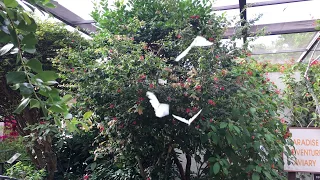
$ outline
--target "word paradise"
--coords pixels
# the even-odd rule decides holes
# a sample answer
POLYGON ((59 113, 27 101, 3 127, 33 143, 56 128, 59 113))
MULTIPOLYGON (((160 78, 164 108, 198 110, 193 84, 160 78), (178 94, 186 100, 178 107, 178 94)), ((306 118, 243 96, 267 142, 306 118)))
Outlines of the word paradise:
POLYGON ((291 153, 296 157, 294 158, 290 158, 291 163, 287 164, 288 157, 284 157, 285 170, 287 171, 300 172, 320 172, 320 129, 305 129, 301 128, 301 129, 296 128, 292 129, 290 127, 290 131, 292 134, 292 139, 294 143, 294 147, 290 147, 291 153))

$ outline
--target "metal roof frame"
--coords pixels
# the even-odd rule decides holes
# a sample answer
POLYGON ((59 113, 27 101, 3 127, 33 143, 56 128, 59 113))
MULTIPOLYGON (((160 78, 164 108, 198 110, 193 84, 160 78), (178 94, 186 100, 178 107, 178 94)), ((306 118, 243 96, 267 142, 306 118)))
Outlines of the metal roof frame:
MULTIPOLYGON (((306 1, 311 1, 309 0, 270 0, 266 1, 253 3, 247 3, 247 6, 248 8, 253 7, 265 6, 272 5, 282 4, 289 3, 301 2, 306 1)), ((239 4, 234 4, 236 5, 229 5, 225 6, 213 7, 213 10, 218 11, 227 10, 238 9, 240 8, 239 4)))
MULTIPOLYGON (((266 33, 265 35, 275 35, 297 33, 312 32, 316 32, 314 20, 307 20, 303 21, 298 21, 278 23, 269 24, 257 25, 252 26, 249 30, 244 30, 242 33, 245 41, 247 36, 252 36, 256 34, 260 31, 264 29, 266 33)), ((53 9, 43 7, 39 7, 43 10, 50 13, 56 18, 69 25, 76 28, 78 27, 80 31, 88 35, 97 31, 97 27, 92 24, 96 23, 92 20, 86 20, 74 13, 57 2, 53 0, 51 2, 57 6, 53 9)), ((240 24, 244 26, 247 19, 246 8, 256 7, 261 6, 275 5, 279 4, 300 2, 307 1, 312 1, 310 0, 267 0, 262 2, 252 3, 246 3, 246 0, 239 0, 239 4, 235 5, 224 6, 218 7, 213 7, 213 10, 218 11, 235 9, 239 8, 240 12, 241 19, 245 21, 240 24)), ((308 54, 311 50, 318 39, 319 38, 314 39, 310 43, 307 48, 302 54, 298 61, 302 61, 308 54)), ((235 26, 226 29, 226 31, 223 38, 228 38, 234 34, 236 30, 235 26)))

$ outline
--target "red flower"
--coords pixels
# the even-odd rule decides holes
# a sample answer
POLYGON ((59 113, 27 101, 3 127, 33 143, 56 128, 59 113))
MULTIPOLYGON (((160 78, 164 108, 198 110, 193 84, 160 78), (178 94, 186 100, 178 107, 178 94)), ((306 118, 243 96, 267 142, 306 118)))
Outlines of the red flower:
POLYGON ((199 129, 200 127, 200 125, 197 125, 196 128, 199 129))
POLYGON ((264 111, 267 113, 268 113, 268 110, 264 111))
POLYGON ((253 72, 251 71, 249 71, 245 73, 248 75, 251 76, 253 75, 253 72))
POLYGON ((190 113, 191 110, 188 108, 186 109, 186 113, 190 113))
POLYGON ((71 72, 74 72, 76 70, 73 68, 72 67, 71 72))
POLYGON ((149 88, 154 88, 154 84, 153 86, 152 82, 149 86, 149 88))
POLYGON ((105 129, 104 128, 103 126, 99 128, 100 133, 101 132, 105 129))
POLYGON ((285 122, 284 118, 281 118, 280 122, 282 123, 286 123, 285 122))
POLYGON ((140 60, 144 60, 144 56, 142 54, 140 57, 140 60))
POLYGON ((182 37, 179 33, 176 37, 179 39, 182 37))
POLYGON ((219 55, 216 55, 215 58, 219 59, 219 55))
POLYGON ((210 37, 209 40, 210 41, 214 41, 214 38, 210 37))
POLYGON ((216 104, 213 100, 209 99, 208 101, 208 105, 209 104, 213 106, 217 105, 216 104))
POLYGON ((191 78, 187 78, 187 82, 191 82, 191 78))
POLYGON ((140 79, 142 80, 146 79, 146 75, 145 74, 141 74, 143 75, 140 75, 140 79))
POLYGON ((86 174, 85 176, 84 174, 83 180, 89 180, 89 176, 86 174))
POLYGON ((113 120, 116 121, 117 121, 117 117, 113 117, 113 120))
POLYGON ((72 40, 70 41, 74 42, 74 40, 72 40))
POLYGON ((197 107, 193 107, 192 110, 194 112, 195 112, 199 109, 197 107))
POLYGON ((197 90, 201 90, 201 85, 198 85, 194 88, 197 90))
POLYGON ((270 79, 268 78, 265 80, 270 81, 270 79))
POLYGON ((277 89, 275 92, 276 94, 280 94, 280 90, 277 89))
POLYGON ((124 128, 124 124, 120 124, 119 128, 121 129, 124 128))
POLYGON ((310 65, 310 66, 317 65, 319 62, 319 60, 313 60, 311 64, 310 65))
POLYGON ((254 137, 256 136, 252 136, 252 139, 256 138, 254 137))
POLYGON ((131 39, 133 42, 134 38, 134 37, 132 37, 131 39))
POLYGON ((113 50, 111 49, 110 48, 109 53, 113 53, 113 50))
POLYGON ((117 93, 120 93, 121 91, 120 87, 119 89, 118 87, 117 93))
POLYGON ((115 105, 114 104, 110 104, 109 108, 111 108, 111 109, 115 107, 115 105))
POLYGON ((196 14, 195 19, 199 19, 200 17, 201 16, 197 15, 196 14))
POLYGON ((224 86, 220 87, 220 90, 224 91, 226 89, 223 87, 224 86))
POLYGON ((209 122, 213 122, 213 118, 212 120, 211 118, 209 122))
POLYGON ((189 17, 192 19, 195 19, 195 15, 193 15, 189 17))
POLYGON ((135 125, 136 125, 137 122, 135 121, 134 120, 132 124, 135 125))
POLYGON ((218 78, 216 77, 214 77, 214 81, 217 82, 218 80, 218 78))
POLYGON ((145 180, 151 180, 151 178, 149 177, 145 180))
POLYGON ((168 96, 167 99, 169 101, 171 101, 171 97, 168 96))
POLYGON ((144 98, 143 97, 139 97, 138 100, 139 102, 140 100, 140 102, 144 100, 144 98))
POLYGON ((45 124, 47 122, 43 121, 38 122, 41 124, 45 124))
POLYGON ((187 91, 186 93, 185 91, 184 96, 187 97, 188 95, 187 91))

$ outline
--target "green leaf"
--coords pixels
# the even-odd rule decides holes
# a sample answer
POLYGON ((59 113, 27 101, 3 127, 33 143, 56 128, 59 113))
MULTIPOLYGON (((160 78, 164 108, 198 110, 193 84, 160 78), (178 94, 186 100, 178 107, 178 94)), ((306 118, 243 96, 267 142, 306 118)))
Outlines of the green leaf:
POLYGON ((28 47, 34 47, 37 43, 38 42, 36 36, 32 33, 28 33, 30 34, 25 35, 22 40, 21 43, 26 45, 28 47))
POLYGON ((14 44, 10 43, 7 44, 0 49, 0 56, 4 55, 11 50, 14 46, 14 44))
POLYGON ((20 104, 13 113, 20 114, 21 113, 24 108, 25 110, 25 107, 29 104, 30 100, 30 98, 26 98, 25 100, 24 98, 20 104))
POLYGON ((85 113, 83 117, 85 121, 86 120, 89 119, 93 113, 92 111, 89 111, 85 113))
POLYGON ((70 101, 72 98, 72 96, 68 94, 64 96, 63 95, 62 102, 64 103, 70 101))
POLYGON ((259 173, 261 173, 262 168, 260 166, 256 166, 256 171, 259 173))
POLYGON ((260 175, 256 172, 255 171, 252 175, 252 180, 259 180, 260 179, 260 175))
POLYGON ((43 71, 42 67, 42 63, 38 60, 36 59, 32 59, 27 62, 27 66, 28 66, 34 71, 38 73, 43 71))
POLYGON ((57 73, 53 71, 41 71, 43 72, 39 72, 35 77, 35 78, 39 78, 45 82, 46 81, 52 81, 58 78, 59 77, 57 73))
POLYGON ((56 6, 54 4, 50 3, 46 3, 45 6, 49 8, 56 8, 56 6))
POLYGON ((68 113, 65 115, 64 114, 64 118, 67 119, 72 119, 73 118, 72 114, 68 113))
POLYGON ((45 83, 45 84, 50 85, 58 84, 58 82, 56 81, 48 81, 46 82, 45 83))
POLYGON ((12 8, 16 8, 18 6, 18 2, 17 4, 16 0, 5 0, 3 1, 6 7, 12 8))
POLYGON ((35 47, 28 47, 30 48, 24 47, 23 50, 28 53, 33 54, 36 52, 36 51, 35 47))
POLYGON ((21 83, 25 81, 26 76, 24 72, 20 71, 15 71, 17 72, 8 72, 7 76, 6 74, 6 79, 8 84, 13 83, 11 84, 21 83))
POLYGON ((250 108, 250 111, 253 116, 256 112, 256 109, 254 108, 250 108))
POLYGON ((227 127, 228 123, 224 122, 221 122, 220 125, 221 130, 222 129, 226 127, 227 127))
POLYGON ((63 113, 67 111, 67 110, 62 107, 61 106, 56 104, 57 105, 52 105, 49 109, 50 111, 58 113, 63 113))
POLYGON ((37 99, 33 99, 33 97, 30 101, 30 109, 35 108, 40 108, 40 103, 37 99))
POLYGON ((213 170, 214 174, 218 174, 218 173, 220 170, 220 166, 219 162, 216 162, 213 167, 213 170))
POLYGON ((32 84, 28 83, 21 83, 19 84, 20 88, 19 89, 21 94, 24 95, 29 95, 33 93, 34 92, 34 88, 32 84))
POLYGON ((268 171, 263 171, 264 175, 270 180, 272 180, 273 179, 271 175, 268 171))
POLYGON ((35 23, 34 19, 30 17, 29 20, 30 18, 31 23, 26 23, 24 20, 20 21, 19 25, 17 27, 18 29, 28 32, 35 32, 37 28, 37 24, 35 23))

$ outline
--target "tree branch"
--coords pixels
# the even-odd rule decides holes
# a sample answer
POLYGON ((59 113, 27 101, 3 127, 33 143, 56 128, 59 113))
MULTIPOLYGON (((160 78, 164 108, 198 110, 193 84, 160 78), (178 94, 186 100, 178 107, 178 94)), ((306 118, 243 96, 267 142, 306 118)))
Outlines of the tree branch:
POLYGON ((187 162, 186 163, 186 167, 185 174, 186 180, 190 180, 191 169, 190 171, 191 167, 191 154, 190 156, 189 152, 186 153, 186 158, 187 162))
POLYGON ((137 156, 135 156, 136 160, 137 160, 140 171, 140 175, 144 178, 142 179, 147 179, 147 176, 145 172, 141 161, 139 157, 137 156))

